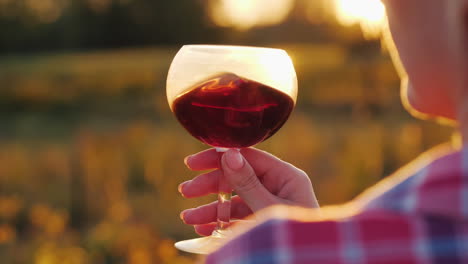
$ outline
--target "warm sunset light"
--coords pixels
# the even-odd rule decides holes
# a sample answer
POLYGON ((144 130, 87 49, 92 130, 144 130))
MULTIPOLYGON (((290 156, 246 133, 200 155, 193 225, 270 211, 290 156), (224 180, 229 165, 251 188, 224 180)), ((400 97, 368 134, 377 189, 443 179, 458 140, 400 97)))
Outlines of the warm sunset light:
POLYGON ((452 55, 465 52, 452 41, 466 37, 464 31, 451 28, 460 14, 449 13, 460 0, 423 1, 399 0, 0 0, 0 264, 18 263, 49 264, 126 263, 130 264, 269 263, 300 260, 304 263, 375 262, 383 259, 390 263, 413 260, 419 248, 406 245, 416 240, 427 249, 426 260, 462 259, 468 240, 468 188, 461 178, 468 175, 467 134, 452 123, 420 112, 451 116, 456 105, 468 123, 467 97, 462 92, 453 103, 450 96, 458 87, 437 88, 437 98, 412 84, 460 84, 468 68, 452 55), (239 235, 241 246, 204 256, 239 235), (425 54, 436 63, 451 66, 422 64, 419 58, 425 54), (456 243, 463 234, 467 239, 459 248, 456 243), (416 36, 409 36, 408 29, 420 29, 416 36), (428 19, 433 27, 417 27, 428 19))
POLYGON ((253 27, 260 26, 267 26, 279 24, 286 19, 293 7, 294 1, 292 0, 213 0, 210 9, 211 16, 215 24, 225 27, 232 27, 241 30, 247 30, 253 27))
POLYGON ((335 0, 335 6, 336 14, 338 21, 342 24, 347 26, 352 25, 357 23, 361 25, 366 36, 371 37, 378 35, 381 31, 386 22, 386 18, 385 7, 380 0, 335 0))

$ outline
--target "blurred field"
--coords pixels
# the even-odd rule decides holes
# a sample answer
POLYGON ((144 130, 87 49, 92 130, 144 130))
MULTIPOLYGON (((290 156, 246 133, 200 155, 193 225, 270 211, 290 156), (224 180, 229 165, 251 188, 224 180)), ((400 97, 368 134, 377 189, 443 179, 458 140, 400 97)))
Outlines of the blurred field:
MULTIPOLYGON (((196 236, 179 219, 179 211, 213 199, 213 197, 191 201, 181 198, 177 191, 177 184, 195 176, 184 167, 182 160, 187 155, 206 148, 186 133, 171 114, 165 98, 165 78, 169 64, 177 47, 134 50, 120 50, 78 54, 56 54, 21 57, 0 57, 0 249, 1 263, 194 263, 195 256, 179 254, 172 246, 173 241, 196 236)), ((316 45, 284 45, 295 61, 299 78, 300 88, 298 105, 292 117, 282 130, 270 140, 259 146, 305 170, 310 175, 321 205, 346 201, 428 148, 450 139, 451 129, 414 120, 403 110, 399 100, 399 82, 388 56, 382 53, 376 44, 361 47, 332 44, 316 45)))

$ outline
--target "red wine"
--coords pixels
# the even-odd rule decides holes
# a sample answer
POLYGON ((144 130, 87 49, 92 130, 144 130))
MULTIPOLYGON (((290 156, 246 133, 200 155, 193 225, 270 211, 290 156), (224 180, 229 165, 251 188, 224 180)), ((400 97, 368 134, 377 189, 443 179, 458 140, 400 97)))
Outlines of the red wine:
POLYGON ((173 111, 180 122, 194 137, 211 146, 218 147, 239 148, 252 146, 265 140, 278 131, 288 118, 294 106, 294 101, 286 94, 278 90, 257 82, 229 73, 224 73, 201 83, 176 98, 172 106, 173 111))

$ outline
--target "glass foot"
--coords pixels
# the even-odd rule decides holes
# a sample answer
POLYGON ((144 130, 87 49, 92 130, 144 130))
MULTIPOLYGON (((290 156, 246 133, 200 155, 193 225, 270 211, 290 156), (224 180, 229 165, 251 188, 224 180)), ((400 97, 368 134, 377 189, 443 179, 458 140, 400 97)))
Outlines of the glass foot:
POLYGON ((217 236, 210 236, 206 237, 198 238, 187 240, 186 240, 175 243, 175 247, 180 250, 183 251, 191 253, 200 254, 208 254, 212 252, 218 248, 226 238, 221 237, 217 236))

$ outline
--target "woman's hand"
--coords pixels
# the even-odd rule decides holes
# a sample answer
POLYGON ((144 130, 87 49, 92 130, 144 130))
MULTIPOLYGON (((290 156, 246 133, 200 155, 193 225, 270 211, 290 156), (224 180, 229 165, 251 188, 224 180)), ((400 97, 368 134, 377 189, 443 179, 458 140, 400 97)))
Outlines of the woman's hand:
MULTIPOLYGON (((189 198, 198 197, 218 192, 218 179, 223 173, 218 169, 221 165, 224 176, 238 196, 233 197, 231 205, 231 217, 235 219, 241 219, 259 210, 275 204, 282 204, 314 208, 318 208, 319 206, 314 193, 311 182, 306 173, 290 164, 281 160, 266 152, 253 148, 247 148, 240 151, 233 149, 228 150, 221 158, 219 163, 220 154, 214 149, 204 151, 185 158, 185 164, 191 169, 197 171, 215 169, 210 172, 201 174, 193 179, 179 185, 179 190, 184 197, 189 198)), ((210 235, 216 225, 217 201, 209 204, 183 211, 180 216, 186 224, 194 225, 196 232, 202 235, 210 235)))

